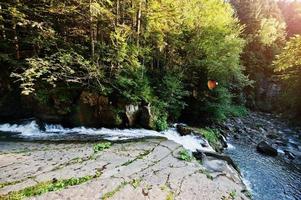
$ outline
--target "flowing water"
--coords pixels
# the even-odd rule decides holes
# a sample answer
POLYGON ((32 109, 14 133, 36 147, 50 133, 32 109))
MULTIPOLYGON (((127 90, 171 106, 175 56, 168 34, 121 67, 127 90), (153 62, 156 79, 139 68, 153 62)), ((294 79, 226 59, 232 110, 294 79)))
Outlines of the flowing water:
POLYGON ((45 124, 42 131, 36 121, 31 121, 21 124, 4 124, 0 125, 0 139, 13 140, 41 141, 95 141, 99 140, 118 141, 132 140, 136 139, 149 138, 155 138, 159 137, 168 139, 177 143, 183 145, 183 147, 191 151, 196 151, 196 149, 208 151, 214 151, 207 142, 200 137, 196 136, 189 135, 185 136, 180 136, 176 130, 176 128, 171 128, 166 131, 160 132, 155 131, 151 130, 141 129, 110 129, 104 128, 98 129, 81 127, 75 128, 64 128, 60 125, 53 125, 45 124), (205 143, 207 145, 201 145, 205 143))
POLYGON ((301 170, 296 165, 287 163, 283 158, 279 157, 271 157, 260 154, 256 151, 256 147, 236 142, 237 141, 232 140, 230 144, 231 144, 231 148, 226 149, 225 151, 238 165, 244 178, 246 184, 251 191, 254 200, 301 200, 301 170))
MULTIPOLYGON (((301 171, 294 165, 289 164, 279 157, 275 158, 264 156, 256 152, 256 147, 240 143, 234 140, 230 140, 229 148, 224 151, 233 158, 241 170, 245 183, 250 188, 254 200, 282 200, 301 199, 301 171)), ((108 129, 104 128, 100 129, 86 128, 82 127, 76 128, 64 128, 59 125, 44 125, 42 129, 35 121, 29 121, 21 124, 0 124, 0 140, 17 140, 40 141, 93 141, 100 140, 119 141, 132 140, 144 138, 155 137, 166 138, 180 144, 185 148, 191 151, 199 150, 212 151, 211 147, 204 147, 206 142, 200 137, 190 135, 186 136, 180 136, 177 132, 175 127, 163 132, 141 129, 108 129)))

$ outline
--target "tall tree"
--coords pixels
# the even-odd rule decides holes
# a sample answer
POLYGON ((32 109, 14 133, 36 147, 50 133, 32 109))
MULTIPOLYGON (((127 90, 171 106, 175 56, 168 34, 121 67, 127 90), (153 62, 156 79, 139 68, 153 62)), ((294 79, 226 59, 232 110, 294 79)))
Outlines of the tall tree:
POLYGON ((282 12, 287 25, 287 29, 286 27, 287 33, 288 38, 297 34, 301 34, 301 2, 296 0, 292 1, 284 0, 282 0, 278 2, 279 8, 280 8, 282 12))
POLYGON ((241 24, 245 26, 243 34, 247 41, 247 44, 242 55, 242 60, 243 64, 246 68, 246 72, 251 79, 255 81, 254 88, 251 87, 247 90, 249 107, 258 107, 261 109, 266 108, 266 92, 262 86, 263 86, 268 79, 272 76, 273 72, 272 62, 275 56, 281 49, 284 43, 286 33, 285 32, 285 24, 280 9, 279 9, 276 1, 272 0, 230 0, 231 3, 235 9, 236 13, 240 20, 241 24))
POLYGON ((277 74, 281 77, 283 90, 283 100, 282 104, 284 109, 282 111, 288 112, 288 109, 292 113, 297 114, 300 119, 301 115, 301 92, 300 94, 301 88, 301 36, 294 36, 288 41, 285 47, 281 53, 276 58, 274 63, 277 74))

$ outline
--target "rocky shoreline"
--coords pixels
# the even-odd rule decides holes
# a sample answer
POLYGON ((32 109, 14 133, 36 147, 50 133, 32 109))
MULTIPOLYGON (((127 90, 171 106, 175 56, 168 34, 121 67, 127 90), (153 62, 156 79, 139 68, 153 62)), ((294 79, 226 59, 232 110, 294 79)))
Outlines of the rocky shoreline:
POLYGON ((279 116, 271 114, 266 113, 254 112, 250 112, 246 117, 236 118, 230 119, 218 128, 226 137, 232 137, 236 142, 241 143, 245 145, 249 145, 257 149, 258 152, 264 155, 271 156, 277 156, 283 159, 288 163, 295 165, 300 168, 301 164, 301 127, 294 127, 290 126, 288 121, 286 121, 279 116))

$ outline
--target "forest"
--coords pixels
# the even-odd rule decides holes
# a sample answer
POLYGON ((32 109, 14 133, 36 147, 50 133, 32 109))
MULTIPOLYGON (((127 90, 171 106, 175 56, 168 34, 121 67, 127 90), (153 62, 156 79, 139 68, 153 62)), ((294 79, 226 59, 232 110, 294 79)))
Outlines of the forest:
POLYGON ((82 125, 93 126, 140 126, 160 130, 165 130, 170 122, 209 123, 222 121, 231 116, 240 116, 245 114, 248 109, 283 113, 294 119, 301 117, 301 23, 301 1, 249 0, 123 0, 0 0, 0 120, 13 120, 28 117, 36 117, 46 121, 74 126, 82 125), (220 84, 213 90, 208 90, 207 80, 215 80, 220 84), (139 110, 140 115, 139 123, 131 114, 139 110))
POLYGON ((203 200, 301 200, 301 0, 0 0, 0 200, 20 200, 25 199, 48 200, 203 200))

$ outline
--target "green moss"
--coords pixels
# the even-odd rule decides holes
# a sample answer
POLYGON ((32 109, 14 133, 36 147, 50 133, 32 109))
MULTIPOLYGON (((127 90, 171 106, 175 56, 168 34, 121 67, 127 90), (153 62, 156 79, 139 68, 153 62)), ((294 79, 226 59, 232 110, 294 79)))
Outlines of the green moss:
POLYGON ((17 191, 11 192, 6 195, 0 196, 0 200, 18 200, 29 197, 41 195, 48 192, 61 190, 69 186, 79 185, 92 179, 100 176, 99 172, 97 175, 91 176, 90 175, 82 177, 77 178, 73 178, 61 180, 56 180, 45 182, 40 183, 34 186, 28 187, 19 191, 17 191))
POLYGON ((7 186, 12 185, 18 184, 19 183, 23 181, 21 180, 16 180, 18 181, 6 182, 0 183, 0 189, 7 186))
POLYGON ((92 156, 87 156, 89 157, 80 158, 82 157, 77 157, 72 159, 67 162, 61 164, 52 169, 52 171, 55 171, 63 168, 70 165, 83 163, 84 161, 91 160, 92 158, 92 156))
POLYGON ((163 186, 160 186, 160 189, 163 191, 167 191, 168 189, 169 188, 165 185, 161 185, 163 186))
POLYGON ((179 157, 177 157, 181 160, 188 161, 188 162, 192 161, 193 157, 191 156, 190 152, 184 149, 179 152, 179 157))
POLYGON ((174 193, 175 192, 171 191, 170 187, 169 187, 166 185, 161 185, 160 188, 163 192, 164 191, 168 192, 167 197, 166 195, 166 200, 173 200, 174 198, 174 193))
POLYGON ((121 166, 127 166, 136 161, 137 160, 142 159, 152 151, 149 150, 147 150, 145 151, 137 156, 137 157, 122 164, 121 166))
POLYGON ((166 200, 174 200, 174 194, 171 190, 166 197, 166 200))
POLYGON ((213 176, 210 174, 208 170, 204 170, 203 169, 199 170, 199 172, 205 175, 206 175, 206 176, 208 179, 213 180, 213 176))
POLYGON ((112 145, 113 144, 109 142, 105 142, 103 143, 99 143, 94 145, 93 147, 94 153, 96 153, 102 151, 111 147, 112 145))
POLYGON ((119 185, 113 190, 109 192, 104 194, 101 199, 104 200, 106 200, 112 197, 118 192, 125 187, 128 183, 129 182, 123 182, 119 185))
POLYGON ((141 179, 133 179, 130 183, 135 189, 139 187, 141 183, 141 179))
POLYGON ((211 129, 203 129, 203 133, 202 131, 204 137, 210 144, 214 144, 218 142, 219 142, 219 136, 217 132, 211 129))
POLYGON ((218 131, 218 130, 207 128, 203 129, 203 128, 199 129, 198 128, 198 133, 200 133, 209 143, 214 149, 218 151, 222 145, 221 145, 220 141, 219 137, 220 139, 220 135, 218 131))
POLYGON ((231 194, 229 194, 232 199, 236 199, 235 198, 237 195, 236 190, 234 190, 229 193, 231 194))
POLYGON ((248 110, 243 106, 235 106, 231 105, 228 110, 229 114, 230 115, 235 117, 239 117, 246 116, 248 114, 248 110))

